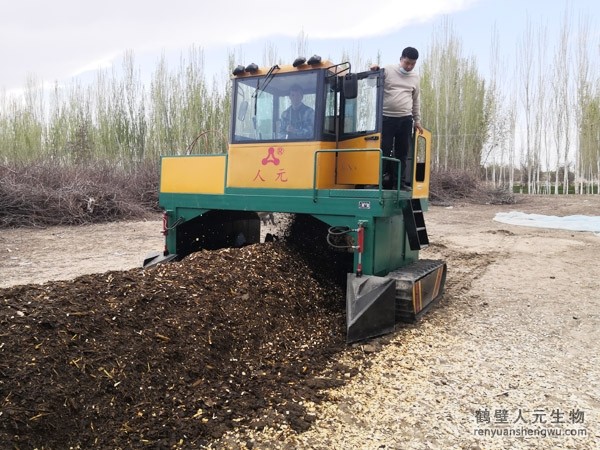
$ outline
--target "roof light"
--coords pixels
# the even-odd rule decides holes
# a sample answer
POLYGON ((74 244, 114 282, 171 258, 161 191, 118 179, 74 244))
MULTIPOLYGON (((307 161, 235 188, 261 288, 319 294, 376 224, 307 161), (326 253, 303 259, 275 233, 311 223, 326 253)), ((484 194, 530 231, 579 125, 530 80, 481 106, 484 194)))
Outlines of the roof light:
POLYGON ((235 67, 232 73, 233 73, 234 76, 237 76, 243 74, 245 70, 243 65, 239 65, 235 67))
POLYGON ((254 73, 258 71, 258 65, 254 63, 252 63, 247 66, 246 65, 245 71, 250 73, 254 73))
POLYGON ((297 58, 296 58, 293 63, 293 67, 297 67, 304 64, 306 62, 306 58, 301 56, 297 58))
POLYGON ((314 55, 309 58, 308 63, 309 65, 313 65, 320 64, 321 62, 321 57, 317 55, 314 55))

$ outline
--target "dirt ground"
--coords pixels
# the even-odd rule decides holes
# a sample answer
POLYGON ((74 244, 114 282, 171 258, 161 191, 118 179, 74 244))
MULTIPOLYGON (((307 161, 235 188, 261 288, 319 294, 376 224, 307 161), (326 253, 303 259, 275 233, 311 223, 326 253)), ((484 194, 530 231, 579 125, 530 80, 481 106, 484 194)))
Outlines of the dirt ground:
POLYGON ((449 268, 445 298, 416 324, 400 326, 394 334, 347 348, 343 342, 343 294, 337 286, 320 283, 317 275, 330 275, 332 267, 324 267, 316 274, 279 243, 195 256, 190 261, 144 273, 138 267, 149 250, 163 248, 159 220, 68 228, 0 231, 0 353, 0 443, 2 448, 140 448, 210 448, 411 449, 598 448, 600 408, 600 296, 598 292, 600 237, 591 233, 519 227, 492 221, 496 212, 509 211, 555 215, 600 215, 600 197, 523 197, 517 205, 474 205, 432 206, 426 216, 431 245, 421 256, 446 259, 449 268), (256 267, 279 267, 268 277, 256 267))

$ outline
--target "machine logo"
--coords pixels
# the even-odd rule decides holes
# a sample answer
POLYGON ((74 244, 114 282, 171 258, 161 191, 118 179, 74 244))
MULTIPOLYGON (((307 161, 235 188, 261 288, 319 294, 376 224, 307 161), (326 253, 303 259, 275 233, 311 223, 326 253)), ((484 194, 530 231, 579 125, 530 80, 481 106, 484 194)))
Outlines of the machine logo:
MULTIPOLYGON (((280 159, 275 156, 275 148, 273 147, 268 148, 268 153, 266 157, 262 159, 261 163, 264 165, 271 163, 277 166, 278 165, 280 164, 280 159)), ((281 155, 283 153, 283 149, 279 148, 277 152, 281 155)))
POLYGON ((358 204, 358 208, 361 209, 370 209, 371 207, 371 202, 369 201, 359 201, 358 204))
POLYGON ((255 176, 252 181, 255 182, 262 182, 273 181, 287 183, 288 181, 288 175, 284 167, 269 170, 268 165, 279 166, 282 162, 281 158, 284 154, 284 148, 282 147, 274 148, 276 147, 269 147, 266 156, 259 161, 263 167, 259 167, 255 176), (276 174, 273 170, 277 170, 276 174))

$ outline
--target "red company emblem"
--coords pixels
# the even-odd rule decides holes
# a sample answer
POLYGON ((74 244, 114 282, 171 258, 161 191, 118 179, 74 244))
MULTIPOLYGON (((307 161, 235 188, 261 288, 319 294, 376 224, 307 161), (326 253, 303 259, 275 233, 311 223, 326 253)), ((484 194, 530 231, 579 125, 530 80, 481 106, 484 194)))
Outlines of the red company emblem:
MULTIPOLYGON (((269 163, 276 165, 276 166, 280 164, 280 159, 275 156, 275 148, 271 146, 268 150, 268 153, 266 157, 261 160, 263 166, 268 164, 269 163)), ((278 153, 281 155, 283 153, 282 149, 278 149, 278 153)))

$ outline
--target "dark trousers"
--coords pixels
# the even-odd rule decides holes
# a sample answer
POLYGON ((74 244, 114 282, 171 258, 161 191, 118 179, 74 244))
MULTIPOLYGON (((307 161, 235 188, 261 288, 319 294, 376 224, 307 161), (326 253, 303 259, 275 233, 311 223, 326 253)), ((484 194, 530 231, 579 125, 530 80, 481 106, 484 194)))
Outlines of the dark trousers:
MULTIPOLYGON (((383 116, 382 131, 382 139, 381 148, 384 156, 399 159, 401 163, 400 172, 402 185, 411 183, 407 179, 407 159, 413 135, 413 120, 412 116, 396 117, 383 116)), ((384 179, 384 184, 388 188, 396 188, 398 184, 397 173, 398 175, 398 168, 396 164, 389 161, 384 161, 383 167, 384 179)))

